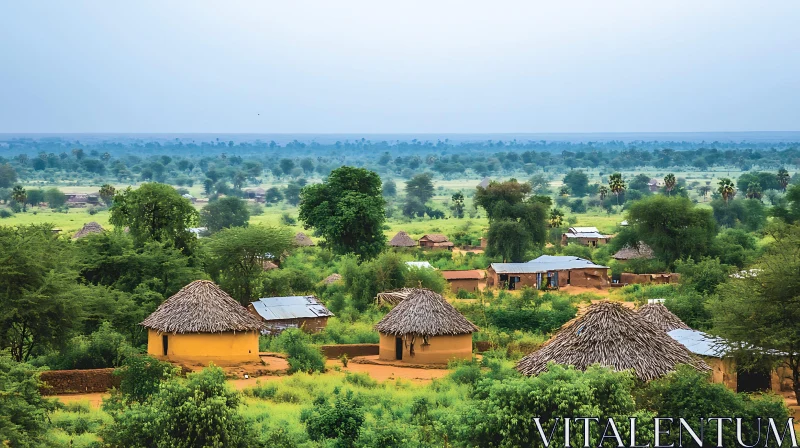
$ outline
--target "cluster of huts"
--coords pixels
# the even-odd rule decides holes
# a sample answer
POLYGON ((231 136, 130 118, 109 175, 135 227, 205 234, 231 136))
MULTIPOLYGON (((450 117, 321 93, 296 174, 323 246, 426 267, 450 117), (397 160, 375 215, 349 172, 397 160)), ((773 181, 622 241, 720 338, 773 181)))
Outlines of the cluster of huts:
MULTIPOLYGON (((738 391, 779 390, 783 387, 781 370, 739 368, 725 341, 691 329, 661 303, 647 304, 635 311, 619 302, 600 301, 582 309, 576 318, 565 324, 542 346, 521 359, 515 368, 524 375, 537 375, 547 370, 550 363, 567 365, 583 371, 591 365, 601 365, 620 371, 630 371, 642 381, 654 380, 676 370, 679 365, 687 365, 704 372, 710 372, 712 380, 738 391)), ((148 354, 175 362, 214 362, 221 365, 258 361, 258 339, 260 335, 298 326, 308 331, 319 331, 332 314, 314 296, 303 296, 259 299, 246 309, 211 281, 199 280, 189 284, 167 300, 140 324, 148 329, 148 354)), ((385 293, 383 299, 394 307, 374 326, 379 335, 378 360, 395 363, 443 365, 454 359, 471 359, 473 355, 472 334, 480 330, 439 294, 421 287, 385 293)))

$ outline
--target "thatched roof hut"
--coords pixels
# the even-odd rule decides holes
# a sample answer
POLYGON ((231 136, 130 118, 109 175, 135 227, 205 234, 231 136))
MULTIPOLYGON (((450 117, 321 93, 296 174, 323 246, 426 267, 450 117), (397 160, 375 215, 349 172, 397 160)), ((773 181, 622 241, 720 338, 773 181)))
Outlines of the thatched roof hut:
POLYGON ((323 280, 323 284, 328 285, 330 285, 337 282, 342 280, 343 277, 339 274, 337 273, 333 273, 327 277, 323 280))
POLYGON ((661 303, 651 303, 643 306, 637 311, 638 315, 665 332, 669 332, 676 329, 683 329, 687 330, 692 329, 679 318, 669 310, 666 306, 661 303))
POLYGON ((400 231, 390 240, 389 245, 392 247, 415 247, 417 244, 417 242, 409 236, 409 234, 404 231, 400 231))
POLYGON ((377 294, 376 299, 377 304, 380 305, 387 304, 385 305, 395 306, 405 299, 408 295, 414 291, 414 288, 402 288, 383 292, 377 294))
POLYGON ((90 234, 99 233, 103 233, 104 229, 99 223, 95 222, 89 222, 84 225, 80 230, 73 235, 72 239, 78 239, 86 236, 90 234))
POLYGON ((584 370, 591 365, 598 364, 614 368, 619 371, 631 369, 641 380, 648 381, 660 377, 675 370, 678 364, 687 364, 704 371, 710 368, 701 360, 695 357, 683 346, 633 311, 613 302, 601 302, 590 307, 585 315, 570 322, 563 327, 542 347, 526 356, 517 364, 517 370, 526 375, 536 375, 546 370, 548 362, 574 366, 576 369, 584 370))
POLYGON ((627 245, 612 255, 612 258, 616 260, 621 260, 644 259, 649 260, 655 258, 654 252, 650 246, 640 241, 639 244, 635 246, 627 245))
POLYGON ((156 310, 139 325, 163 333, 212 333, 258 331, 262 330, 264 326, 262 322, 250 313, 234 299, 212 282, 205 280, 197 280, 186 286, 159 306, 156 310))
POLYGON ((381 333, 396 336, 412 335, 425 337, 469 334, 478 331, 477 327, 460 313, 440 295, 428 289, 417 288, 412 291, 380 321, 375 325, 375 329, 381 333))
POLYGON ((307 246, 315 246, 315 244, 311 238, 301 232, 298 232, 295 236, 294 242, 296 246, 306 247, 307 246))

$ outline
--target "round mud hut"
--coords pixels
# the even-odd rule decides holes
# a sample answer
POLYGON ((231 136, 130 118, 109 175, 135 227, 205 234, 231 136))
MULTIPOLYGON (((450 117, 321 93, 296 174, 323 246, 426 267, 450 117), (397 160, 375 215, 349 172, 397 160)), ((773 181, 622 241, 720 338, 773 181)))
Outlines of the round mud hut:
POLYGON ((598 364, 620 371, 631 369, 640 380, 647 381, 660 377, 674 371, 677 365, 684 364, 690 365, 701 371, 706 371, 710 368, 701 360, 695 357, 682 345, 633 311, 615 302, 601 302, 590 306, 584 315, 567 323, 546 343, 539 349, 525 356, 517 365, 517 370, 526 375, 536 375, 546 370, 549 362, 573 366, 577 369, 584 370, 591 365, 598 364))
POLYGON ((316 246, 312 239, 302 232, 298 232, 295 236, 294 240, 294 244, 299 247, 303 247, 316 246))
POLYGON ((641 317, 649 322, 656 327, 667 333, 673 330, 678 329, 690 330, 691 328, 687 325, 679 318, 669 310, 666 306, 661 303, 651 303, 645 305, 638 309, 637 314, 641 317))
POLYGON ((417 247, 417 242, 409 236, 409 234, 404 231, 399 231, 389 242, 389 246, 394 247, 417 247))
POLYGON ((82 238, 91 234, 100 233, 104 232, 104 228, 98 223, 93 221, 85 224, 82 228, 73 235, 72 239, 78 239, 82 238))
POLYGON ((379 359, 387 361, 401 361, 414 364, 445 364, 452 359, 472 359, 472 333, 479 329, 462 315, 440 295, 428 289, 414 289, 388 313, 374 328, 380 333, 379 359))
POLYGON ((189 284, 164 302, 140 324, 148 329, 148 354, 174 362, 207 364, 212 361, 218 365, 232 365, 259 360, 258 351, 259 334, 264 327, 261 321, 211 281, 199 280, 189 284))

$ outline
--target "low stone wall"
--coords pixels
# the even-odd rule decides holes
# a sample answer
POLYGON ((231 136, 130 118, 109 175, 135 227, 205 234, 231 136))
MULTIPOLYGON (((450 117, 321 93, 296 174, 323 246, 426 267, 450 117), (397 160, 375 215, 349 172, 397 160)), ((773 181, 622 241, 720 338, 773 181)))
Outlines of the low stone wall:
POLYGON ((338 345, 324 345, 320 347, 324 356, 329 359, 338 359, 343 354, 347 354, 348 358, 352 358, 358 356, 370 356, 379 354, 379 344, 342 344, 338 345))
POLYGON ((45 371, 41 372, 40 379, 46 384, 41 390, 42 395, 54 395, 76 393, 86 393, 105 392, 114 387, 119 387, 120 381, 120 377, 113 375, 115 369, 111 368, 105 369, 71 370, 59 370, 45 371))
POLYGON ((620 273, 620 283, 625 284, 665 284, 678 283, 680 279, 680 274, 674 273, 639 274, 627 273, 620 273))

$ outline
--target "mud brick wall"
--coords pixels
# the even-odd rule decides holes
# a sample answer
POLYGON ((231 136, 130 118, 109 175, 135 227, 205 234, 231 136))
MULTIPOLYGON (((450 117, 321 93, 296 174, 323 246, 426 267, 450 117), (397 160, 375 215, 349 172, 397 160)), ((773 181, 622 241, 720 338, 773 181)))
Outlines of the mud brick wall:
POLYGON ((52 395, 76 393, 86 393, 105 392, 114 387, 119 387, 120 381, 120 377, 113 375, 115 369, 111 368, 105 369, 73 370, 61 370, 45 371, 41 372, 40 379, 46 384, 41 390, 42 395, 52 395))
POLYGON ((379 354, 379 344, 342 344, 340 345, 325 345, 321 346, 322 353, 329 359, 337 359, 343 354, 347 354, 348 358, 352 358, 358 356, 371 356, 379 354))

